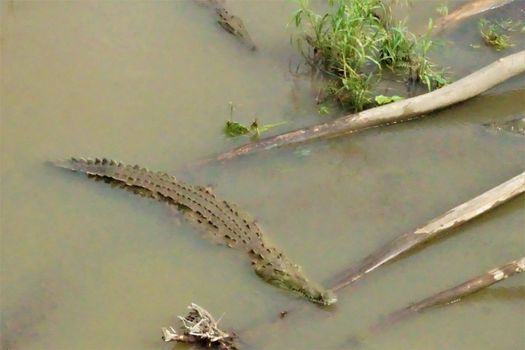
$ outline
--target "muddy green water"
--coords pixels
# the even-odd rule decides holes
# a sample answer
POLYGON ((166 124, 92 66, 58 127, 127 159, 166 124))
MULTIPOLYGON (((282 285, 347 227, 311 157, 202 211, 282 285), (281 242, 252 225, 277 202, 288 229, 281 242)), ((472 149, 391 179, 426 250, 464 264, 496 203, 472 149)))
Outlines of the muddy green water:
MULTIPOLYGON (((270 238, 316 279, 327 284, 336 273, 352 265, 389 239, 416 227, 456 205, 512 177, 525 169, 525 139, 518 135, 491 132, 481 124, 524 112, 525 92, 523 76, 456 107, 415 122, 373 130, 347 137, 273 152, 191 172, 185 168, 194 161, 243 142, 226 139, 220 130, 228 115, 228 100, 237 105, 236 119, 248 123, 255 115, 264 123, 287 121, 279 132, 320 121, 307 79, 293 78, 288 69, 301 60, 290 46, 286 24, 296 5, 282 1, 226 2, 231 12, 242 17, 260 50, 252 54, 216 25, 208 9, 191 2, 148 2, 116 1, 63 2, 1 2, 1 236, 0 281, 1 339, 5 349, 172 349, 160 340, 160 327, 170 325, 191 301, 204 306, 218 316, 225 313, 222 326, 242 331, 245 349, 524 349, 525 302, 521 293, 482 294, 449 307, 433 310, 375 335, 366 332, 369 326, 392 311, 525 253, 523 196, 457 230, 450 237, 372 274, 354 288, 341 291, 338 306, 323 311, 260 281, 241 254, 205 241, 191 226, 179 221, 165 206, 46 165, 45 161, 73 155, 104 156, 180 175, 184 180, 213 185, 220 195, 235 202, 257 217, 270 238), (272 325, 281 310, 303 309, 272 325)), ((468 44, 477 41, 475 21, 467 21, 453 35, 445 33, 446 46, 434 57, 462 76, 500 56, 487 48, 471 49, 468 44)), ((410 23, 420 26, 438 3, 415 2, 410 23)), ((519 277, 499 284, 498 289, 524 286, 525 278, 519 277)), ((525 47, 521 41, 511 52, 525 47)))

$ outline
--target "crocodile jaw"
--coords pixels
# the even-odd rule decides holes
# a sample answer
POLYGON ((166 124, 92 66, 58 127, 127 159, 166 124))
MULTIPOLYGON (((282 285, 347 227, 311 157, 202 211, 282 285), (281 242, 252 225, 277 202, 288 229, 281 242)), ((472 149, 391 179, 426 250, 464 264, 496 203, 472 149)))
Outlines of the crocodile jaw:
POLYGON ((277 287, 291 292, 307 299, 313 302, 326 306, 331 305, 337 302, 337 298, 333 292, 325 289, 321 286, 308 280, 302 273, 300 267, 294 264, 284 264, 289 266, 283 267, 280 263, 278 267, 268 263, 263 264, 255 264, 254 267, 256 274, 269 283, 277 287))

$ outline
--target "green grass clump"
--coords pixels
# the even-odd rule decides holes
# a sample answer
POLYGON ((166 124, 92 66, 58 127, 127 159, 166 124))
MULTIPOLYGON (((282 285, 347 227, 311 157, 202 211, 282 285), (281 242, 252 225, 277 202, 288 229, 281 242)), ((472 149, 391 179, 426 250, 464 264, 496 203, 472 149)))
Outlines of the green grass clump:
POLYGON ((328 94, 352 110, 359 111, 373 104, 374 84, 381 79, 381 70, 387 68, 413 81, 422 82, 431 90, 443 86, 446 82, 442 72, 437 70, 427 57, 428 52, 433 44, 428 34, 418 38, 407 29, 403 21, 394 21, 389 6, 381 0, 329 0, 330 11, 322 16, 310 9, 308 0, 299 0, 300 9, 294 14, 293 21, 299 33, 295 38, 295 42, 302 54, 310 65, 332 79, 326 90, 328 94))
POLYGON ((514 46, 509 36, 503 33, 506 31, 513 31, 512 21, 508 21, 492 22, 482 18, 479 22, 480 34, 482 38, 486 45, 493 47, 498 51, 500 51, 514 46))

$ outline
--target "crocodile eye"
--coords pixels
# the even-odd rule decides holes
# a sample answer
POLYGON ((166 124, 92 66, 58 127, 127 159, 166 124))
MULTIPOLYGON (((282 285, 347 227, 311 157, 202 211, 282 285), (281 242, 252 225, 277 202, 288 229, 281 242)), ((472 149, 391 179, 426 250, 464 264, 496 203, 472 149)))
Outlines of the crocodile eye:
POLYGON ((284 276, 287 274, 283 271, 278 269, 276 269, 274 267, 273 272, 276 275, 282 276, 284 276))

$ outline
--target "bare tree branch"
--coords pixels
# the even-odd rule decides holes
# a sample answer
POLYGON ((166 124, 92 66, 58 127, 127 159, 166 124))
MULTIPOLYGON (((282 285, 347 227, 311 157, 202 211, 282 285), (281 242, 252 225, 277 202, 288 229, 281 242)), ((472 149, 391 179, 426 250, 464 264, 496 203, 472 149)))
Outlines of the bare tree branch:
POLYGON ((414 315, 434 306, 454 303, 465 297, 482 289, 490 286, 507 278, 522 272, 525 270, 525 256, 519 259, 511 261, 499 267, 495 268, 454 287, 440 292, 432 296, 392 313, 383 321, 373 326, 371 330, 378 330, 397 322, 410 316, 414 315))
POLYGON ((430 240, 441 236, 444 232, 460 225, 504 203, 514 197, 525 192, 525 171, 509 180, 470 200, 452 209, 416 230, 405 234, 398 237, 367 257, 356 267, 350 269, 343 273, 344 277, 335 284, 332 290, 337 291, 355 282, 367 274, 373 271, 379 267, 401 255, 430 240))

